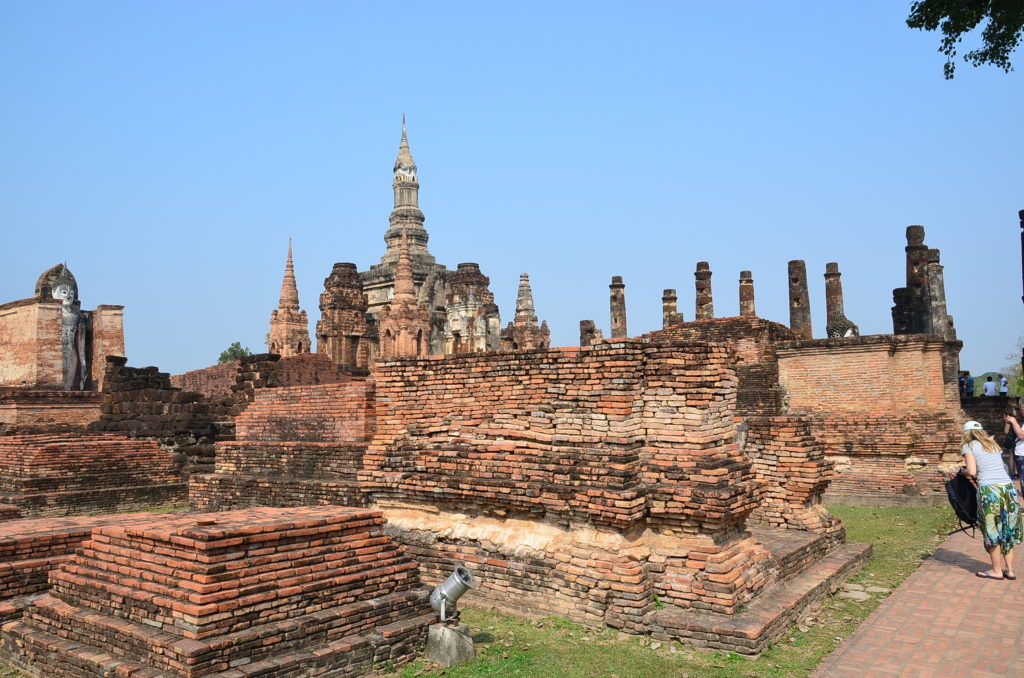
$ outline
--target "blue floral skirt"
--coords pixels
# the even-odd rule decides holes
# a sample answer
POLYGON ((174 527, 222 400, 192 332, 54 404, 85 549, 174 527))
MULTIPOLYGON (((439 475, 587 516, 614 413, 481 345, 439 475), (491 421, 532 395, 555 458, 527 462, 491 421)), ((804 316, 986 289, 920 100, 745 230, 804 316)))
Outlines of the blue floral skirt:
POLYGON ((978 517, 983 536, 984 544, 987 549, 998 545, 1003 553, 1007 553, 1024 538, 1024 529, 1022 525, 1021 511, 1017 501, 1017 492, 1012 484, 996 484, 979 487, 979 500, 978 517))

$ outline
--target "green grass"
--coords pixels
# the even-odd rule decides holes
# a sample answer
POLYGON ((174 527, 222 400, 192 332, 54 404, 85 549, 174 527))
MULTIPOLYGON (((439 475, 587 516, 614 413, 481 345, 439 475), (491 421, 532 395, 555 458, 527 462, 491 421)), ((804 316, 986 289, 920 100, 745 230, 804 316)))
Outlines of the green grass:
MULTIPOLYGON (((627 637, 611 629, 588 629, 553 617, 531 622, 491 611, 466 609, 463 616, 478 642, 478 657, 472 662, 443 670, 445 678, 521 677, 538 678, 678 678, 685 676, 719 678, 738 676, 761 677, 792 677, 808 675, 880 603, 885 594, 876 594, 863 603, 831 596, 812 618, 803 619, 775 645, 755 660, 735 654, 691 649, 679 643, 662 643, 655 649, 649 638, 627 637)), ((908 577, 941 543, 952 526, 949 508, 908 509, 845 507, 836 506, 829 509, 846 523, 848 541, 872 543, 874 550, 873 557, 850 582, 892 590, 908 577)), ((442 674, 442 669, 420 659, 392 676, 403 678, 442 674)))
MULTIPOLYGON (((411 678, 443 675, 447 678, 673 678, 792 677, 807 676, 886 596, 881 592, 863 603, 831 596, 813 617, 801 620, 773 647, 754 660, 736 654, 695 650, 678 643, 653 644, 649 638, 627 636, 609 628, 589 629, 556 617, 528 620, 480 609, 465 609, 463 617, 477 640, 478 658, 464 665, 442 669, 421 660, 388 675, 394 678, 411 678)), ((941 543, 952 526, 952 513, 947 507, 920 509, 872 508, 834 506, 829 509, 846 523, 848 541, 872 543, 874 550, 873 558, 849 581, 867 586, 893 589, 909 576, 941 543)), ((17 678, 22 675, 0 664, 0 678, 17 678)))

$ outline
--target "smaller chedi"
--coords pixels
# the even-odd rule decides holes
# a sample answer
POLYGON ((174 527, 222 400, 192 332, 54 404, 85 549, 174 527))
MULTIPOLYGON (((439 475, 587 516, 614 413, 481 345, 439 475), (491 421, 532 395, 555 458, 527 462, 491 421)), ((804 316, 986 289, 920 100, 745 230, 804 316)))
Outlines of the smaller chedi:
POLYGON ((289 239, 288 252, 285 271, 280 294, 278 308, 272 311, 267 343, 269 351, 285 357, 310 352, 311 344, 308 328, 308 321, 306 311, 300 309, 298 293, 293 264, 291 239, 289 239))
POLYGON ((107 355, 124 355, 123 305, 102 305, 91 311, 81 310, 77 280, 65 264, 59 264, 44 272, 37 281, 33 297, 0 305, 0 386, 73 390, 99 390, 107 355))

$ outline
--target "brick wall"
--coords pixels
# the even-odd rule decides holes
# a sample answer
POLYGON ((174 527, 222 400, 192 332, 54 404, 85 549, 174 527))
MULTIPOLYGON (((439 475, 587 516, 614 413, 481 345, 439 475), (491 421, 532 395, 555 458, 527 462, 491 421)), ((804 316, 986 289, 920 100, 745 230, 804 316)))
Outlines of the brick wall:
POLYGON ((1012 409, 1017 407, 1020 398, 1014 397, 1003 399, 996 397, 972 397, 961 399, 961 406, 968 420, 975 420, 982 424, 986 432, 992 435, 1001 443, 1003 442, 1002 434, 1004 426, 1003 415, 1008 413, 1012 409))
POLYGON ((5 347, 0 353, 0 386, 48 386, 57 387, 63 385, 63 373, 60 337, 60 322, 61 304, 59 300, 25 299, 0 306, 0 346, 5 347))
POLYGON ((745 453, 752 457, 761 485, 761 491, 757 508, 752 515, 752 523, 776 527, 789 527, 824 534, 835 544, 844 540, 844 530, 840 521, 830 514, 821 503, 822 495, 832 482, 834 466, 825 456, 823 446, 815 437, 807 420, 803 416, 751 416, 745 420, 745 453))
POLYGON ((0 437, 0 504, 17 505, 26 516, 61 516, 101 511, 114 512, 185 501, 187 486, 181 479, 181 472, 169 453, 152 441, 131 439, 115 436, 72 434, 42 434, 38 435, 13 435, 0 437))
POLYGON ((0 434, 67 431, 82 430, 90 423, 99 419, 101 412, 102 395, 96 392, 86 391, 49 391, 29 389, 0 388, 0 434))
MULTIPOLYGON (((367 371, 338 368, 326 354, 306 353, 292 356, 282 357, 274 362, 275 386, 289 386, 340 382, 349 380, 354 376, 365 376, 367 371)), ((233 361, 171 376, 171 385, 176 388, 199 393, 208 399, 214 399, 232 397, 240 373, 246 371, 240 361, 233 361)), ((271 354, 263 354, 257 358, 267 357, 271 354)))
POLYGON ((99 305, 91 314, 91 329, 92 345, 90 369, 90 379, 97 390, 102 390, 107 356, 126 356, 123 323, 124 305, 99 305))
POLYGON ((345 375, 349 381, 342 383, 260 389, 253 392, 253 401, 236 420, 236 440, 217 442, 214 473, 193 476, 189 488, 191 504, 199 510, 226 510, 260 505, 295 506, 328 504, 363 505, 364 496, 355 479, 374 426, 373 384, 362 378, 345 375))
POLYGON ((207 398, 226 398, 232 395, 231 387, 235 385, 240 365, 239 361, 231 361, 171 376, 171 386, 186 391, 198 393, 207 398))
POLYGON ((346 383, 274 388, 259 392, 254 402, 235 419, 236 437, 240 440, 330 442, 344 444, 365 444, 372 434, 374 423, 372 389, 365 380, 346 383))
POLYGON ((674 556, 663 561, 652 588, 673 604, 732 612, 767 582, 766 554, 742 527, 755 505, 757 486, 751 460, 740 453, 735 441, 734 410, 736 381, 727 348, 705 344, 663 344, 619 340, 580 350, 543 350, 376 363, 374 374, 377 392, 377 432, 365 456, 359 484, 376 502, 428 505, 436 509, 624 529, 640 525, 672 536, 674 556))
POLYGON ((889 504, 944 501, 941 471, 958 460, 960 425, 965 418, 959 404, 955 364, 960 344, 922 335, 880 335, 866 337, 786 342, 778 346, 780 381, 786 391, 789 411, 806 416, 813 436, 823 445, 826 456, 835 464, 836 474, 828 495, 842 502, 889 504))
POLYGON ((775 348, 778 342, 792 339, 794 335, 787 327, 761 318, 744 316, 708 319, 675 324, 662 330, 652 332, 644 336, 656 341, 676 340, 693 342, 706 341, 725 345, 733 352, 738 383, 737 410, 741 415, 754 414, 777 414, 781 412, 783 392, 779 384, 779 368, 775 348))

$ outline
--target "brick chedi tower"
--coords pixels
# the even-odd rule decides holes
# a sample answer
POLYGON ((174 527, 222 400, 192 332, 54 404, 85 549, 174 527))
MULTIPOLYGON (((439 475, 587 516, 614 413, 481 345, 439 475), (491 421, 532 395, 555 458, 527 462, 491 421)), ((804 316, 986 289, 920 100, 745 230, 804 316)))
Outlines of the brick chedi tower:
POLYGON ((291 239, 289 239, 288 255, 281 290, 278 309, 272 311, 268 344, 269 352, 287 356, 310 352, 311 346, 306 312, 300 309, 297 287, 294 274, 291 239))
POLYGON ((545 320, 539 327, 535 308, 528 273, 521 273, 517 298, 515 320, 510 322, 502 334, 502 348, 508 350, 548 348, 550 344, 550 332, 545 320))
POLYGON ((430 313, 417 303, 407 237, 403 233, 397 263, 394 287, 395 293, 390 305, 380 312, 379 323, 380 356, 384 358, 407 357, 422 357, 430 354, 429 338, 431 326, 430 313))
MULTIPOLYGON (((445 298, 443 332, 443 354, 476 353, 495 350, 499 347, 501 332, 498 308, 489 289, 489 278, 482 274, 478 264, 470 262, 459 263, 456 271, 448 279, 448 286, 445 298)), ((436 318, 436 314, 432 319, 432 331, 436 332, 436 318)), ((430 276, 427 284, 435 283, 437 276, 430 276)), ((426 295, 422 293, 417 297, 424 304, 426 295)))
POLYGON ((324 281, 324 291, 320 297, 321 318, 316 325, 317 352, 327 354, 336 365, 366 368, 377 357, 376 328, 367 319, 367 302, 360 276, 354 263, 341 262, 334 264, 331 274, 324 281))

